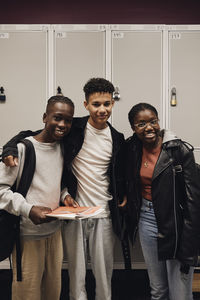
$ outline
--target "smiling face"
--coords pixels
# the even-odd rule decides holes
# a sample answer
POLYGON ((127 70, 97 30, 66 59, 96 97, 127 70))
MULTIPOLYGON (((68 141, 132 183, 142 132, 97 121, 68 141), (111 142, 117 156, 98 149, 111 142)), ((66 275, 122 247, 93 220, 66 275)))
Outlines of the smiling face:
POLYGON ((145 109, 138 112, 134 119, 134 121, 132 127, 138 137, 142 142, 144 146, 152 147, 157 146, 160 139, 160 129, 158 117, 156 115, 152 110, 145 109))
POLYGON ((88 101, 85 101, 84 104, 85 108, 89 111, 90 116, 88 121, 91 125, 97 129, 102 129, 108 126, 107 125, 106 123, 111 114, 113 105, 114 105, 114 101, 112 98, 112 94, 108 93, 102 93, 98 92, 90 95, 88 101))
POLYGON ((56 102, 56 103, 51 105, 46 113, 44 113, 43 118, 43 122, 45 123, 45 127, 43 131, 42 132, 42 136, 43 142, 52 143, 50 142, 58 141, 63 138, 66 134, 68 134, 71 128, 73 117, 74 112, 74 108, 70 105, 65 103, 60 102, 56 102))

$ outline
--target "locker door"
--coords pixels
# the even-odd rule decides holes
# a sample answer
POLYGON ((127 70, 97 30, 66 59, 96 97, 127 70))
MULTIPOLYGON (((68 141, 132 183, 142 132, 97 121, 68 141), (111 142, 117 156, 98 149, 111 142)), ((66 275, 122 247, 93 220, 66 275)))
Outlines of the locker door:
POLYGON ((67 96, 73 100, 75 104, 75 116, 83 116, 88 114, 83 105, 84 98, 83 87, 88 80, 93 77, 105 77, 105 32, 98 31, 96 32, 80 32, 72 31, 74 32, 57 31, 55 43, 56 43, 56 87, 60 86, 64 95, 67 96))
POLYGON ((1 130, 0 141, 1 146, 15 134, 24 129, 30 129, 35 130, 43 127, 42 118, 46 102, 47 89, 46 70, 47 51, 46 46, 47 33, 42 31, 29 32, 24 31, 22 32, 16 31, 8 32, 0 29, 0 64, 1 68, 0 75, 0 86, 4 88, 6 96, 6 102, 0 102, 0 126, 1 130))
MULTIPOLYGON (((136 32, 132 31, 112 31, 112 79, 115 86, 119 87, 120 96, 120 100, 115 102, 112 120, 114 127, 125 134, 126 138, 127 137, 133 134, 128 121, 128 113, 133 105, 142 102, 152 103, 157 109, 161 120, 162 102, 162 32, 145 32, 141 31, 136 32)), ((132 250, 132 262, 135 269, 145 268, 145 265, 140 245, 138 238, 132 250)), ((119 242, 115 249, 115 262, 119 264, 124 265, 119 242)))
POLYGON ((128 122, 128 113, 132 106, 140 102, 145 102, 150 103, 155 106, 158 110, 160 118, 161 120, 162 88, 162 32, 144 32, 142 31, 134 32, 112 31, 112 79, 115 86, 119 87, 121 98, 118 102, 115 103, 113 117, 113 124, 118 130, 124 133, 126 137, 133 135, 128 122))
MULTIPOLYGON (((170 106, 170 128, 180 137, 184 140, 189 142, 196 148, 200 149, 199 126, 200 91, 200 31, 171 31, 169 34, 169 58, 170 56, 169 65, 169 105, 170 105, 171 95, 174 87, 176 90, 176 94, 177 106, 170 106)), ((200 162, 200 156, 197 150, 196 156, 197 161, 200 162)))

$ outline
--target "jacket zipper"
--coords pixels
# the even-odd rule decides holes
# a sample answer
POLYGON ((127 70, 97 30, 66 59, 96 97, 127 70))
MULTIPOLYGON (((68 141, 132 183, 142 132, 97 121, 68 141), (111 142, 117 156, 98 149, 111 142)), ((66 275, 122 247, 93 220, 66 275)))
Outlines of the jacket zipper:
POLYGON ((175 170, 173 166, 173 190, 174 206, 174 212, 175 228, 176 237, 175 244, 174 254, 173 258, 177 257, 176 256, 177 249, 178 239, 178 235, 177 224, 176 209, 175 193, 175 170))

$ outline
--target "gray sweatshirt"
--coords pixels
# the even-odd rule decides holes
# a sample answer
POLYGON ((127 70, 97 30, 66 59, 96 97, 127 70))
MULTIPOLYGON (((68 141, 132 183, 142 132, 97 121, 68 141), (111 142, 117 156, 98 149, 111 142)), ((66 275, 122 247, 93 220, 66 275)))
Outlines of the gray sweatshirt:
POLYGON ((60 226, 60 222, 57 220, 51 222, 38 225, 34 225, 28 216, 33 205, 45 206, 54 209, 59 206, 61 191, 61 181, 63 165, 63 159, 60 144, 56 142, 54 143, 41 143, 37 141, 32 137, 27 137, 34 145, 36 156, 36 167, 32 182, 25 199, 21 194, 12 192, 11 188, 15 181, 19 184, 20 178, 22 174, 25 156, 25 146, 21 143, 18 144, 19 160, 18 166, 12 167, 7 167, 2 163, 0 163, 0 209, 4 209, 13 214, 22 216, 21 221, 21 234, 24 238, 39 239, 47 236, 55 232, 60 226))

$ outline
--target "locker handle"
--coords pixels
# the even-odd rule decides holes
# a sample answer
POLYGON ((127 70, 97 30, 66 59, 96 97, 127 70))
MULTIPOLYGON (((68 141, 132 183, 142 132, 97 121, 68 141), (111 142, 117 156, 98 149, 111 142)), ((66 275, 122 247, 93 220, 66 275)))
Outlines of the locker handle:
POLYGON ((2 87, 0 87, 0 102, 5 102, 6 101, 6 97, 4 93, 4 88, 2 87))
POLYGON ((170 105, 173 106, 177 106, 177 98, 176 89, 174 86, 171 90, 171 96, 170 105))
POLYGON ((113 93, 113 98, 115 101, 119 101, 121 96, 120 95, 119 87, 115 87, 115 89, 113 93))
POLYGON ((63 94, 60 86, 58 86, 57 89, 57 94, 55 95, 59 96, 63 96, 63 94))

